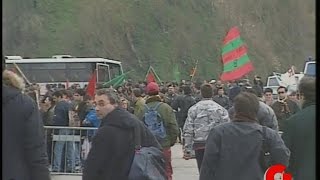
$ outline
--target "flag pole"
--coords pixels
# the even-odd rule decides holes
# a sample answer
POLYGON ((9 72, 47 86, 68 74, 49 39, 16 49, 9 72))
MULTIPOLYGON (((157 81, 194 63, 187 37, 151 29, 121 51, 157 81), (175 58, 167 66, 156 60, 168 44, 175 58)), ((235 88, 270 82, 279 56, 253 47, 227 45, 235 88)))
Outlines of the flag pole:
POLYGON ((152 66, 151 67, 150 65, 151 69, 158 80, 160 84, 161 82, 161 80, 155 71, 152 66))
POLYGON ((151 64, 148 69, 146 74, 145 79, 146 80, 151 68, 151 64))
POLYGON ((193 74, 193 76, 191 78, 191 82, 192 82, 196 73, 198 64, 198 59, 196 62, 195 68, 193 74))
POLYGON ((27 83, 28 85, 32 84, 30 82, 26 77, 22 71, 16 63, 13 63, 13 64, 20 74, 24 79, 27 83))

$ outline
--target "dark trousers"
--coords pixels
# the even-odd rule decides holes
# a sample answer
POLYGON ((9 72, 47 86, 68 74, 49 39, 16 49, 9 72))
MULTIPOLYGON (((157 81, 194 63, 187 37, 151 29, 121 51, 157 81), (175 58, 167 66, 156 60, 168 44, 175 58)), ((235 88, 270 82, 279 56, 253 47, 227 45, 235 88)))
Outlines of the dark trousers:
POLYGON ((165 166, 166 174, 168 179, 166 180, 172 180, 173 168, 172 170, 172 165, 171 161, 172 163, 171 153, 171 149, 170 147, 168 148, 164 148, 163 150, 165 162, 165 166))
POLYGON ((205 149, 197 149, 199 150, 195 150, 195 157, 196 159, 199 172, 200 173, 201 166, 204 155, 204 153, 205 149))
POLYGON ((181 128, 180 126, 179 130, 179 134, 178 137, 179 143, 182 143, 182 134, 183 136, 182 131, 183 127, 181 128))

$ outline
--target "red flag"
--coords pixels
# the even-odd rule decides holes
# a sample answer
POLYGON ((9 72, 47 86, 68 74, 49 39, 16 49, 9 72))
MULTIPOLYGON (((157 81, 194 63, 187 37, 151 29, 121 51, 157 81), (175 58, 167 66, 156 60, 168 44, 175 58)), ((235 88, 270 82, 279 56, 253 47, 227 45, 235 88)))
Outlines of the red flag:
POLYGON ((88 84, 87 89, 87 94, 92 97, 94 97, 96 88, 96 80, 97 82, 96 72, 94 72, 91 77, 88 84))
POLYGON ((148 73, 146 80, 147 80, 147 83, 154 82, 156 82, 155 76, 153 72, 153 71, 150 70, 148 73))

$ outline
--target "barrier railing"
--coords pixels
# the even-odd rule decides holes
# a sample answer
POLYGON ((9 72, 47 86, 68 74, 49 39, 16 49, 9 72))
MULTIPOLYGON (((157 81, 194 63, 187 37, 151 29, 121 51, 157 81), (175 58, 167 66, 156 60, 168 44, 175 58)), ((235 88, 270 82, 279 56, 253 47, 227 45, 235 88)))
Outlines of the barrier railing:
MULTIPOLYGON (((45 126, 45 132, 47 144, 47 152, 48 154, 51 173, 53 175, 62 174, 69 175, 67 174, 78 175, 82 176, 83 165, 91 147, 91 141, 93 136, 97 130, 97 128, 87 127, 72 127, 50 126, 45 126)), ((283 132, 279 131, 279 135, 281 136, 283 132)))
POLYGON ((45 126, 45 132, 47 144, 47 151, 49 159, 49 165, 50 163, 49 169, 51 170, 51 174, 77 174, 82 175, 82 171, 84 162, 88 154, 91 147, 91 140, 93 136, 97 130, 97 128, 87 127, 72 127, 50 126, 45 126))

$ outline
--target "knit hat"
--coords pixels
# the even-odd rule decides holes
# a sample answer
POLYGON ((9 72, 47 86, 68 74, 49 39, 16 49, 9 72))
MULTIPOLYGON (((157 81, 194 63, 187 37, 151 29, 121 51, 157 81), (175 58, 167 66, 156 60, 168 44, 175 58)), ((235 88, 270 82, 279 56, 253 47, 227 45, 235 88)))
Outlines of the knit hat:
POLYGON ((159 88, 158 84, 154 82, 150 82, 147 86, 146 90, 148 94, 155 94, 159 93, 159 88))

